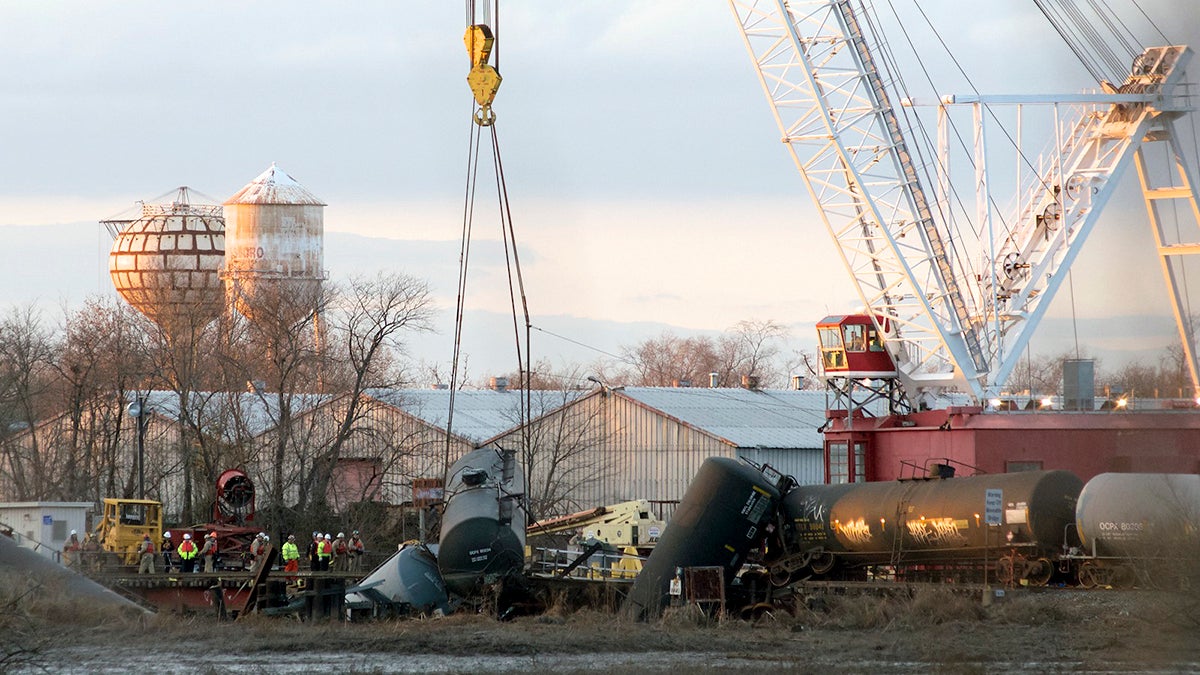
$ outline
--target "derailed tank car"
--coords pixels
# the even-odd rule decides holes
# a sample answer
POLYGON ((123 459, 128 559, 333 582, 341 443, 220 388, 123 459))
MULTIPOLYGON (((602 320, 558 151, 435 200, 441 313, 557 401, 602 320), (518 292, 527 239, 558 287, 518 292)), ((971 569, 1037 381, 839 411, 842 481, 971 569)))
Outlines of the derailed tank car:
POLYGON ((1046 583, 1054 572, 1053 561, 1063 552, 1068 530, 1075 517, 1075 507, 1083 482, 1067 471, 1041 471, 956 478, 831 485, 798 486, 783 498, 781 526, 771 546, 768 562, 777 583, 800 576, 827 575, 838 571, 859 577, 872 567, 899 576, 909 572, 951 567, 980 569, 990 550, 997 559, 1007 553, 1010 567, 1018 557, 1022 564, 1009 568, 1009 574, 1030 583, 1046 583), (1002 516, 1000 526, 987 526, 985 511, 986 494, 988 489, 1002 490, 1002 516))
POLYGON ((747 464, 729 458, 711 457, 704 461, 635 582, 622 610, 636 620, 657 619, 670 596, 670 586, 679 569, 691 567, 722 567, 727 586, 745 562, 750 550, 760 545, 775 517, 781 493, 777 486, 778 474, 771 476, 747 464))
POLYGON ((484 585, 519 578, 523 572, 526 514, 521 504, 524 493, 524 477, 513 455, 494 447, 485 447, 466 454, 451 467, 447 484, 438 555, 438 566, 448 590, 463 597, 475 596, 484 585))
POLYGON ((1076 511, 1076 521, 1081 547, 1078 575, 1081 586, 1133 584, 1140 575, 1142 582, 1172 584, 1194 574, 1197 557, 1200 553, 1200 474, 1132 474, 1104 473, 1089 480, 1080 494, 1076 511))

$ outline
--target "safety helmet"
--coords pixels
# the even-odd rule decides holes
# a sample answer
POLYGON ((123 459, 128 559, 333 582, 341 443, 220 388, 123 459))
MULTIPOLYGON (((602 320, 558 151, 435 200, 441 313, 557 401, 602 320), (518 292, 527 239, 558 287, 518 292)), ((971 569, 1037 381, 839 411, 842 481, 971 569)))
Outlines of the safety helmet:
POLYGON ((352 536, 357 536, 359 535, 359 531, 358 530, 355 530, 352 532, 352 536))
POLYGON ((257 538, 262 539, 266 538, 267 536, 266 532, 261 532, 256 535, 257 538))
POLYGON ((270 539, 268 535, 264 534, 262 535, 264 542, 268 542, 270 539))
POLYGON ((190 540, 192 537, 193 536, 189 533, 185 533, 182 537, 186 540, 190 540))
POLYGON ((321 536, 321 533, 317 531, 314 531, 312 534, 313 538, 317 538, 321 536))
POLYGON ((324 535, 324 539, 329 540, 333 539, 329 533, 325 533, 324 535))
POLYGON ((337 538, 344 538, 344 533, 340 532, 337 534, 337 538))
POLYGON ((77 531, 75 530, 71 530, 70 533, 72 535, 77 535, 77 531))
POLYGON ((168 539, 172 536, 170 531, 167 531, 163 533, 163 537, 168 539))
POLYGON ((295 535, 293 534, 288 535, 288 541, 294 541, 295 539, 295 535))

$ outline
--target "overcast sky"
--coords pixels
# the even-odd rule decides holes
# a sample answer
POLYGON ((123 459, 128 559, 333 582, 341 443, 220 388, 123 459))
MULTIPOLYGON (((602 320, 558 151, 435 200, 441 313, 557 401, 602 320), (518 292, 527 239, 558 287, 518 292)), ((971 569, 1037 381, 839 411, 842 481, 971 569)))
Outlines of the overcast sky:
MULTIPOLYGON (((334 275, 389 265, 378 252, 396 249, 395 265, 430 279, 448 316, 453 301, 471 111, 462 2, 54 2, 8 0, 0 5, 0 75, 4 120, 0 128, 0 226, 78 225, 80 247, 103 253, 94 222, 183 184, 222 201, 274 161, 327 203, 325 230, 350 235, 327 243, 327 260, 334 275), (395 239, 387 249, 360 237, 395 239)), ((505 78, 496 101, 499 137, 534 324, 584 332, 569 337, 610 350, 623 333, 564 323, 566 316, 627 325, 630 343, 662 324, 684 330, 723 330, 742 319, 770 319, 805 330, 822 315, 855 309, 855 294, 779 137, 734 20, 725 3, 664 0, 651 2, 506 0, 501 11, 499 66, 505 78)), ((1171 340, 1171 316, 1133 172, 1075 267, 1073 299, 1065 287, 1048 316, 1047 338, 1034 337, 1033 350, 1056 351, 1070 331, 1071 311, 1094 327, 1123 320, 1090 340, 1097 351, 1144 347, 1139 331, 1152 331, 1155 348, 1171 340)), ((980 91, 1001 93, 1062 93, 1095 85, 1030 2, 923 0, 920 4, 980 91)), ((470 307, 504 313, 508 307, 495 247, 482 246, 467 293, 470 307)), ((1141 5, 1176 42, 1198 37, 1171 32, 1200 26, 1200 3, 1190 0, 1141 0, 1141 5)), ((481 191, 477 236, 495 239, 494 195, 481 191)), ((911 0, 894 0, 917 42, 934 42, 917 26, 911 0)), ((93 255, 97 266, 80 292, 110 291, 101 256, 93 255)), ((954 78, 949 58, 932 49, 926 63, 935 77, 954 78)), ((52 279, 44 295, 74 298, 79 289, 54 288, 52 279)), ((963 83, 951 81, 941 93, 965 92, 963 83)), ((812 339, 804 333, 796 345, 811 348, 812 339)))

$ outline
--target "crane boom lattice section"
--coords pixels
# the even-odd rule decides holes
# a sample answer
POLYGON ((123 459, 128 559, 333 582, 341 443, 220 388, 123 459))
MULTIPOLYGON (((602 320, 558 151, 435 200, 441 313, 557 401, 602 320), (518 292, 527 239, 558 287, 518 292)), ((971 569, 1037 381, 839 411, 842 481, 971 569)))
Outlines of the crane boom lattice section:
POLYGON ((986 369, 985 347, 971 327, 974 303, 967 285, 956 275, 949 243, 943 239, 917 176, 918 172, 855 13, 851 2, 742 2, 730 0, 787 147, 797 165, 865 305, 891 321, 896 330, 888 342, 907 388, 955 386, 968 390, 986 369))

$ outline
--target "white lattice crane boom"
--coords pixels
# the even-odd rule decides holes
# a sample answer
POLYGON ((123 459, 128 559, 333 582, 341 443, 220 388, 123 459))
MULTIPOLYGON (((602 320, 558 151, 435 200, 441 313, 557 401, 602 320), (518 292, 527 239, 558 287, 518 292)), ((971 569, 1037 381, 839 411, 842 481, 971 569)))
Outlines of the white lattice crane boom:
POLYGON ((1187 200, 1200 225, 1195 188, 1179 148, 1173 121, 1188 110, 1180 82, 1192 51, 1179 45, 1145 50, 1124 83, 1101 94, 1052 97, 948 97, 939 104, 939 120, 954 105, 973 105, 975 144, 976 231, 980 233, 980 270, 968 270, 948 228, 950 216, 941 183, 950 172, 943 147, 934 170, 943 194, 931 201, 920 177, 929 173, 912 150, 889 94, 890 75, 876 64, 862 20, 861 1, 730 0, 781 133, 865 306, 892 331, 887 343, 907 392, 955 388, 982 399, 994 395, 1005 382, 1113 190, 1117 179, 1136 156, 1140 170, 1143 143, 1167 142, 1176 159, 1180 177, 1166 186, 1150 186, 1143 171, 1143 187, 1195 382, 1189 318, 1172 272, 1173 259, 1200 252, 1200 246, 1169 244, 1155 211, 1164 200, 1187 200), (1053 104, 1059 135, 1037 171, 1026 171, 1015 212, 1006 219, 996 212, 990 191, 984 125, 989 106, 1053 104), (1080 117, 1071 123, 1059 122, 1067 105, 1080 117), (993 217, 1001 220, 1005 227, 993 227, 993 217))

